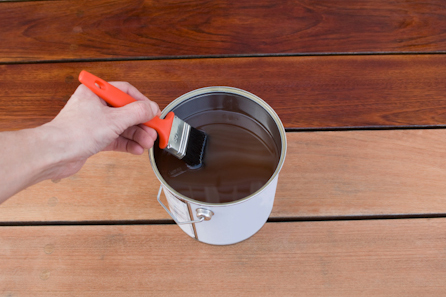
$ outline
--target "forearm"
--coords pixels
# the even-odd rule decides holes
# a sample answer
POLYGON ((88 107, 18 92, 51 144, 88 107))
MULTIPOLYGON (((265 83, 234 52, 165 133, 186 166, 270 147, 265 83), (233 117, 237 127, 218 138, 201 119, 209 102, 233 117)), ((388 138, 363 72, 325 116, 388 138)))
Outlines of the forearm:
POLYGON ((58 157, 53 151, 56 144, 55 137, 47 132, 48 128, 44 126, 41 127, 17 131, 0 133, 0 204, 9 197, 22 190, 38 182, 52 177, 53 169, 58 157))
POLYGON ((0 203, 20 191, 34 184, 47 179, 61 179, 75 174, 83 165, 89 157, 103 150, 112 150, 140 154, 152 146, 157 136, 155 130, 138 124, 147 122, 160 112, 158 105, 148 99, 132 86, 126 83, 118 82, 114 83, 138 101, 117 109, 109 107, 98 97, 84 86, 79 87, 58 115, 51 122, 36 128, 17 131, 0 133, 0 203))

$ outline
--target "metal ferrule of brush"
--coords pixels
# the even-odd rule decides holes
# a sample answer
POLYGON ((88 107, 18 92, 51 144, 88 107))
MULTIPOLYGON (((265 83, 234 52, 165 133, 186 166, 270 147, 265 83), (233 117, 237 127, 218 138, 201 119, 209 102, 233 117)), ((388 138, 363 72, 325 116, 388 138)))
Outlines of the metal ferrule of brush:
POLYGON ((181 160, 186 154, 186 149, 188 142, 191 126, 180 119, 176 115, 173 120, 169 138, 168 144, 165 150, 174 155, 181 160))

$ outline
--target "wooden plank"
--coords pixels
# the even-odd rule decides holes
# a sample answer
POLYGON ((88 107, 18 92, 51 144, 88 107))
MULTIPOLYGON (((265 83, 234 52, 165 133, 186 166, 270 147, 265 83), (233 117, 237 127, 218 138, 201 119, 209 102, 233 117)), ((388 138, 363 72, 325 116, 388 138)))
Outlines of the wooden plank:
MULTIPOLYGON (((397 130, 390 131, 311 132, 303 133, 287 133, 288 143, 287 157, 279 178, 274 207, 271 215, 272 219, 298 219, 363 216, 422 215, 446 214, 446 161, 443 154, 446 143, 446 130, 397 130)), ((140 221, 171 220, 156 200, 159 183, 150 166, 147 155, 136 156, 120 153, 106 152, 92 157, 78 174, 57 183, 46 181, 27 189, 0 205, 0 218, 4 225, 13 222, 55 222, 104 221, 140 221)))
POLYGON ((299 0, 289 1, 261 0, 239 1, 228 0, 208 1, 203 0, 191 1, 172 0, 168 1, 67 1, 1 2, 0 16, 0 62, 17 62, 45 60, 128 58, 144 57, 215 56, 227 55, 347 53, 394 52, 445 52, 446 11, 443 0, 427 0, 420 3, 401 0, 388 2, 384 0, 368 1, 329 1, 313 1, 299 0))
POLYGON ((273 215, 279 217, 305 217, 369 216, 419 214, 444 214, 446 210, 446 186, 444 182, 446 175, 445 145, 446 129, 435 130, 356 131, 344 132, 316 132, 288 134, 288 142, 289 154, 279 182, 277 197, 273 215))
POLYGON ((288 129, 312 129, 362 127, 401 127, 427 125, 432 126, 445 125, 446 89, 443 79, 446 75, 446 55, 425 55, 397 56, 384 56, 279 57, 172 60, 118 62, 0 65, 0 131, 33 127, 51 120, 61 109, 79 84, 76 77, 83 68, 108 80, 127 80, 134 85, 163 108, 174 99, 188 92, 201 87, 224 85, 244 89, 261 97, 274 108, 288 129))
POLYGON ((175 225, 115 226, 0 227, 0 272, 1 294, 7 296, 129 296, 198 296, 204 293, 214 296, 415 296, 442 296, 446 294, 444 278, 446 267, 444 250, 446 219, 417 219, 410 220, 268 223, 253 237, 239 244, 227 246, 212 246, 197 242, 186 235, 175 225))

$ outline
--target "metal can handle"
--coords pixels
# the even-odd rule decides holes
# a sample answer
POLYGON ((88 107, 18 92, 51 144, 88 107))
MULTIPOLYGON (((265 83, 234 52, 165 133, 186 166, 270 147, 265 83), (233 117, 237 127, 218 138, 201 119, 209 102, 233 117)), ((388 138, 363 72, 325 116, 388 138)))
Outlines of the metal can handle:
POLYGON ((161 201, 160 198, 162 189, 162 185, 161 185, 158 192, 157 199, 159 203, 171 217, 176 223, 176 224, 180 225, 185 224, 200 223, 202 222, 206 219, 205 216, 199 216, 199 219, 197 220, 181 222, 179 222, 175 216, 170 211, 161 201))

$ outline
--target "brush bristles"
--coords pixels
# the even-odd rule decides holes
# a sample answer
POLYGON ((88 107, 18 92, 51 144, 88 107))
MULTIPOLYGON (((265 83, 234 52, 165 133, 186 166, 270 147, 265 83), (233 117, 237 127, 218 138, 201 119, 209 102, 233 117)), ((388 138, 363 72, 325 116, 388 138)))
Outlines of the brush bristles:
POLYGON ((199 166, 202 164, 206 141, 207 139, 207 134, 195 128, 191 127, 189 134, 186 150, 186 154, 182 159, 185 163, 193 167, 199 166))

